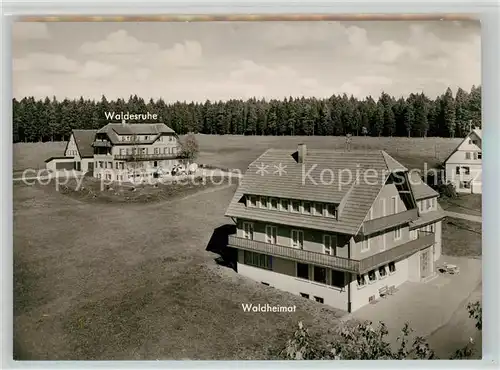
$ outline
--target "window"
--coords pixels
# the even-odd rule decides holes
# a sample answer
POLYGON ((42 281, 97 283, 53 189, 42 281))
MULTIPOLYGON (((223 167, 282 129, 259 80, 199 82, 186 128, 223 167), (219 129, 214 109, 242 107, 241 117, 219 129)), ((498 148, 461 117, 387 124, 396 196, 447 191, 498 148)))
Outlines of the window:
POLYGON ((369 250, 370 248, 369 239, 367 236, 363 241, 362 239, 361 246, 361 252, 365 252, 369 250))
POLYGON ((252 207, 256 207, 257 205, 257 201, 255 196, 251 196, 249 197, 248 198, 249 202, 249 206, 252 207))
POLYGON ((432 206, 431 199, 426 199, 426 209, 428 210, 432 208, 432 206))
POLYGON ((120 162, 121 169, 124 169, 124 162, 120 162))
POLYGON ((271 198, 270 201, 270 208, 274 210, 277 210, 278 208, 278 200, 275 198, 271 198))
POLYGON ((297 263, 297 277, 309 280, 309 265, 300 263, 297 263))
POLYGON ((324 253, 327 254, 331 255, 335 255, 336 240, 336 236, 328 235, 329 234, 324 234, 323 237, 323 241, 324 253))
POLYGON ((386 268, 385 266, 381 266, 380 268, 379 266, 379 274, 381 278, 385 277, 387 274, 386 268))
POLYGON ((267 197, 260 197, 260 208, 268 208, 268 201, 267 197))
POLYGON ((291 234, 291 246, 294 248, 303 249, 303 231, 301 230, 292 230, 291 234))
POLYGON ((379 202, 380 202, 380 209, 381 217, 387 216, 386 215, 386 205, 385 198, 381 198, 379 202))
POLYGON ((159 148, 154 148, 154 154, 159 154, 159 148))
POLYGON ((326 207, 326 215, 327 217, 331 217, 335 218, 337 217, 336 206, 333 204, 327 204, 326 207))
POLYGON ((463 168, 465 174, 468 175, 470 174, 470 167, 462 167, 462 170, 463 168))
POLYGON ((391 197, 391 214, 393 214, 397 213, 397 200, 396 196, 392 196, 394 197, 391 197))
POLYGON ((394 262, 390 262, 388 265, 389 269, 389 273, 391 273, 391 274, 395 272, 396 270, 395 264, 394 262))
POLYGON ((456 168, 456 174, 460 174, 460 168, 458 165, 456 168))
POLYGON ((474 160, 477 160, 478 158, 478 152, 474 152, 473 155, 474 160))
POLYGON ((363 275, 357 275, 357 282, 358 286, 364 286, 366 283, 365 276, 363 275))
POLYGON ((244 222, 243 225, 243 237, 246 239, 253 240, 253 223, 248 222, 244 222))
POLYGON ((309 294, 304 293, 300 293, 301 297, 308 299, 309 299, 309 294))
POLYGON ((371 270, 368 274, 369 281, 372 282, 376 281, 376 275, 375 270, 371 270))
POLYGON ((331 284, 332 286, 341 288, 345 287, 345 273, 341 271, 333 270, 331 270, 331 284))
POLYGON ((153 166, 156 167, 158 166, 158 162, 156 161, 154 161, 153 166))
POLYGON ((111 169, 113 169, 113 163, 112 162, 108 162, 110 170, 111 169))
POLYGON ((145 140, 149 140, 149 136, 145 136, 144 139, 145 140))
POLYGON ((465 152, 465 159, 471 159, 471 153, 469 152, 465 152))
POLYGON ((401 227, 399 227, 394 230, 394 239, 397 240, 401 239, 402 236, 401 227))
POLYGON ((315 203, 314 208, 314 215, 318 216, 322 216, 323 214, 323 204, 321 203, 315 203))
POLYGON ((271 256, 266 255, 248 251, 244 251, 244 264, 249 265, 261 268, 268 269, 272 269, 272 260, 271 256))
POLYGON ((316 302, 320 303, 324 303, 324 299, 320 297, 314 296, 316 302))
POLYGON ((310 214, 311 212, 311 203, 309 202, 303 202, 303 213, 306 214, 310 214))
POLYGON ((459 188, 464 189, 469 189, 470 187, 470 183, 466 181, 461 181, 459 184, 459 188))
POLYGON ((314 281, 320 283, 326 284, 326 268, 317 266, 314 266, 314 281))
POLYGON ((482 152, 478 152, 478 159, 482 159, 482 152))
POLYGON ((472 144, 472 140, 470 138, 468 141, 468 144, 472 144))
POLYGON ((430 227, 430 232, 434 233, 435 231, 435 224, 431 224, 430 227))
POLYGON ((300 201, 292 200, 291 203, 292 208, 292 212, 300 212, 300 201))
POLYGON ((289 201, 286 199, 281 199, 281 210, 284 211, 289 211, 289 201))
POLYGON ((277 228, 276 226, 266 225, 266 243, 272 244, 276 244, 277 240, 277 228))
POLYGON ((380 249, 382 250, 380 251, 384 251, 386 248, 386 234, 384 233, 380 235, 381 245, 380 249))
POLYGON ((472 140, 472 143, 475 145, 477 145, 477 141, 476 140, 472 140))

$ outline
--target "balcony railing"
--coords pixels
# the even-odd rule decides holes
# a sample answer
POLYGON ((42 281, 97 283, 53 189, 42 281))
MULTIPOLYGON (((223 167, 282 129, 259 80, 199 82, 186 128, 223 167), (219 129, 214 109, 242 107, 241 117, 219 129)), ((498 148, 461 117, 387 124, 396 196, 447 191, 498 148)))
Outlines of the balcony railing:
POLYGON ((389 249, 385 251, 361 260, 360 269, 360 273, 363 273, 373 269, 377 268, 390 262, 405 258, 416 252, 432 245, 435 241, 435 235, 434 233, 418 231, 418 238, 403 244, 389 249))
POLYGON ((434 233, 427 233, 419 232, 419 237, 406 243, 361 260, 357 260, 333 256, 325 254, 273 244, 242 238, 232 235, 229 236, 228 245, 238 249, 252 251, 305 263, 354 273, 361 274, 393 261, 404 258, 434 243, 434 233))
POLYGON ((259 252, 266 254, 302 262, 307 263, 311 263, 319 266, 352 272, 357 272, 359 269, 359 261, 314 252, 278 245, 261 242, 242 238, 231 235, 229 238, 228 244, 239 249, 259 252))
POLYGON ((396 227, 405 224, 418 218, 418 213, 417 208, 406 210, 406 211, 393 214, 364 222, 360 232, 364 235, 370 235, 387 229, 392 227, 396 227))
POLYGON ((172 153, 166 154, 167 153, 163 154, 126 154, 122 155, 122 154, 114 156, 115 160, 134 161, 160 160, 169 159, 174 159, 179 158, 179 154, 170 154, 172 153))

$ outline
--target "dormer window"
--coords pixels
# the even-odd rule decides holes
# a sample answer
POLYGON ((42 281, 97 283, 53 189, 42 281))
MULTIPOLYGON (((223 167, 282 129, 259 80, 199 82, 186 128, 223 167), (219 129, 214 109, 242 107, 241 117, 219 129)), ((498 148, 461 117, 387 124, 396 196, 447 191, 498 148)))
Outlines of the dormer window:
POLYGON ((292 200, 291 204, 292 208, 292 212, 294 212, 299 213, 300 211, 300 204, 301 202, 297 200, 292 200))
POLYGON ((314 208, 314 215, 318 216, 322 216, 323 214, 323 203, 315 203, 314 208))
POLYGON ((252 207, 256 207, 257 205, 257 200, 255 196, 248 196, 247 199, 247 206, 252 207))
POLYGON ((268 208, 268 198, 266 197, 260 197, 260 208, 268 208))
POLYGON ((287 199, 281 199, 280 206, 281 211, 289 211, 289 200, 287 199))
POLYGON ((482 159, 482 152, 479 152, 477 153, 478 159, 482 159))
POLYGON ((273 210, 277 210, 278 208, 278 199, 276 198, 271 198, 270 201, 270 208, 273 210))
POLYGON ((311 203, 309 202, 303 202, 303 213, 306 214, 310 214, 311 212, 311 203))
POLYGON ((337 213, 335 205, 331 204, 327 204, 326 208, 325 209, 325 216, 327 217, 331 217, 335 218, 337 217, 337 213))

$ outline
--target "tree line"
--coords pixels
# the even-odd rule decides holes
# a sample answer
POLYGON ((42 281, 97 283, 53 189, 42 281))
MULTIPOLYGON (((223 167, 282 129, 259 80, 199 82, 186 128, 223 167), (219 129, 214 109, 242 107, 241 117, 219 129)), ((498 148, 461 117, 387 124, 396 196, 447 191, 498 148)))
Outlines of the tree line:
POLYGON ((135 94, 127 99, 108 100, 104 95, 99 101, 81 98, 58 100, 54 98, 37 99, 28 96, 20 100, 13 99, 13 142, 59 141, 68 139, 72 129, 97 129, 110 122, 105 119, 105 112, 128 112, 132 114, 143 114, 147 112, 158 115, 159 119, 179 134, 191 132, 209 134, 266 135, 347 135, 426 137, 430 136, 449 137, 464 137, 471 127, 481 127, 481 87, 473 86, 469 92, 459 88, 455 95, 449 87, 443 94, 432 99, 422 93, 413 93, 406 97, 396 98, 384 92, 376 99, 371 96, 361 99, 346 95, 336 95, 323 99, 299 97, 289 97, 282 100, 273 99, 269 100, 252 98, 245 101, 234 99, 226 101, 184 102, 167 103, 162 99, 146 101, 135 94))

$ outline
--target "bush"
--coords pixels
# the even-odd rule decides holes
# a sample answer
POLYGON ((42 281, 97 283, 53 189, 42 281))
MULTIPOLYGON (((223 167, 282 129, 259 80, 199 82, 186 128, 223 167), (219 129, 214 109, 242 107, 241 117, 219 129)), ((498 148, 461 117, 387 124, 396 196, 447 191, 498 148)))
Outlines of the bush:
POLYGON ((380 323, 375 328, 370 321, 360 322, 349 321, 341 326, 333 341, 325 345, 318 341, 313 340, 300 321, 298 328, 287 342, 285 348, 280 352, 280 357, 284 359, 301 360, 361 360, 390 359, 434 359, 434 353, 422 337, 416 337, 410 342, 411 329, 408 324, 404 326, 398 339, 400 344, 398 350, 394 352, 386 338, 388 331, 384 323, 380 323))

